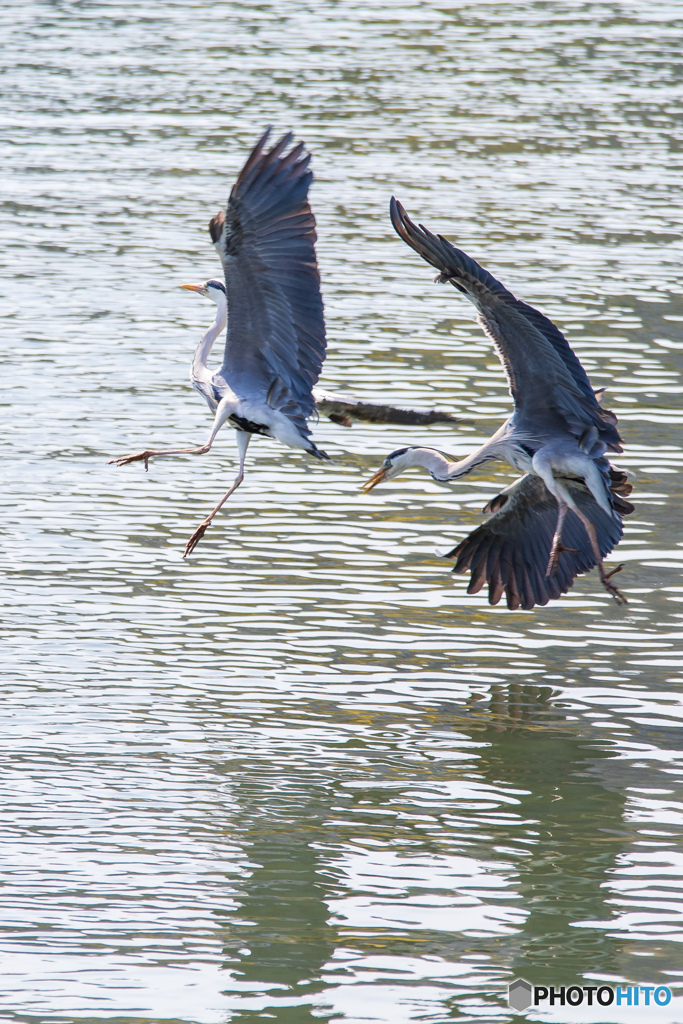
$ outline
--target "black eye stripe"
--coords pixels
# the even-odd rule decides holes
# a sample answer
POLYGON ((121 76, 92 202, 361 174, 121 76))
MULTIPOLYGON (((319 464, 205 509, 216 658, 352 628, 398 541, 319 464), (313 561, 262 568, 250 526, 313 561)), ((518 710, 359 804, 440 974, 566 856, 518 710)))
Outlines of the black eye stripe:
POLYGON ((212 287, 222 291, 225 295, 226 293, 225 285, 222 282, 215 280, 210 280, 206 282, 205 287, 209 288, 212 287))

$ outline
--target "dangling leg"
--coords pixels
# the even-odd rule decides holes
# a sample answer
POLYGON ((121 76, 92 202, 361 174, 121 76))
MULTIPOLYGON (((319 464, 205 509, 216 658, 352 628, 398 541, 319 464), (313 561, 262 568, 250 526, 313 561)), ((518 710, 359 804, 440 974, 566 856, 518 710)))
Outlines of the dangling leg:
POLYGON ((124 465, 136 461, 144 460, 145 466, 145 470, 148 471, 148 459, 154 456, 177 454, 204 454, 211 449, 212 440, 201 447, 195 448, 186 448, 171 450, 147 450, 131 455, 110 460, 108 464, 124 465))
POLYGON ((601 581, 606 589, 615 599, 619 603, 628 603, 625 597, 611 581, 611 577, 623 569, 623 563, 609 573, 605 572, 604 564, 600 551, 595 527, 591 520, 577 507, 573 505, 573 510, 577 515, 583 524, 588 534, 599 571, 601 581))
POLYGON ((557 567, 560 553, 564 551, 576 553, 576 549, 571 549, 564 546, 561 541, 561 535, 564 522, 569 505, 560 498, 557 498, 559 507, 557 523, 550 554, 550 558, 546 573, 546 577, 550 577, 557 567))
POLYGON ((244 468, 246 453, 251 435, 245 431, 237 430, 236 439, 239 456, 239 469, 238 474, 230 488, 204 521, 199 526, 187 543, 184 553, 183 558, 190 554, 204 535, 213 518, 231 495, 243 481, 244 475, 244 468))
POLYGON ((203 454, 209 451, 220 428, 233 411, 234 401, 229 397, 220 401, 216 409, 212 430, 206 443, 200 447, 169 450, 146 450, 132 455, 110 460, 108 464, 124 465, 136 461, 144 461, 146 471, 148 471, 148 459, 154 456, 177 454, 203 454))
MULTIPOLYGON (((551 557, 548 569, 548 575, 553 567, 556 545, 566 512, 566 505, 573 510, 585 527, 600 575, 601 581, 609 593, 620 603, 627 603, 626 599, 611 581, 611 577, 623 567, 621 565, 608 574, 605 570, 595 527, 591 520, 580 510, 564 483, 554 475, 552 453, 549 445, 533 455, 533 469, 543 480, 551 494, 557 499, 559 508, 558 522, 551 552, 551 557), (564 504, 564 516, 561 509, 564 504)), ((573 465, 572 471, 583 474, 585 482, 597 504, 602 507, 606 504, 605 511, 611 514, 610 506, 600 489, 603 485, 598 475, 599 472, 593 461, 584 456, 581 460, 579 466, 573 465)))

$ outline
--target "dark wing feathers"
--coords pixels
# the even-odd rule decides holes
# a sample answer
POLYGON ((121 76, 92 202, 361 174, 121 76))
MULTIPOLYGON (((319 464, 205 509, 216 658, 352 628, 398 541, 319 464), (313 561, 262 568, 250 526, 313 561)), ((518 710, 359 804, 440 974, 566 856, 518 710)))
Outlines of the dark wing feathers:
MULTIPOLYGON (((544 605, 570 589, 576 576, 593 568, 595 561, 585 529, 577 516, 569 509, 562 533, 563 546, 577 550, 561 552, 556 571, 548 578, 546 572, 558 515, 557 503, 539 477, 528 473, 490 503, 499 510, 446 555, 456 561, 454 573, 472 573, 467 593, 476 594, 488 583, 490 604, 496 604, 505 592, 508 608, 529 610, 536 605, 544 605)), ((602 556, 607 555, 619 541, 623 532, 621 520, 604 512, 597 504, 583 482, 572 478, 562 478, 578 506, 594 523, 602 556)), ((615 504, 632 511, 633 507, 613 492, 615 504)))
POLYGON ((226 211, 210 221, 210 233, 223 261, 228 301, 228 327, 224 361, 220 373, 239 398, 265 401, 270 393, 272 406, 287 415, 306 438, 310 435, 305 419, 315 410, 311 390, 320 373, 326 348, 323 308, 315 249, 316 235, 315 220, 307 198, 313 176, 309 168, 310 158, 301 142, 286 153, 293 137, 289 132, 267 152, 269 129, 256 144, 232 188, 226 211))
POLYGON ((390 208, 392 223, 399 236, 424 259, 439 271, 439 281, 449 282, 467 296, 477 309, 481 325, 494 343, 505 369, 514 401, 523 423, 547 428, 562 424, 579 438, 587 427, 594 426, 602 442, 615 451, 621 451, 615 415, 601 409, 583 367, 558 328, 541 313, 513 296, 504 286, 467 254, 456 248, 441 235, 436 236, 422 226, 415 225, 397 200, 392 198, 390 208))

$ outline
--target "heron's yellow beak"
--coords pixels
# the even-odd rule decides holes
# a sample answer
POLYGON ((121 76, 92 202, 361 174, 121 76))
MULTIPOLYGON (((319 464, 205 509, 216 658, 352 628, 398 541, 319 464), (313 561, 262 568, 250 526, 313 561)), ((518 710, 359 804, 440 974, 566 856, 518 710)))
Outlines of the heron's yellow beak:
POLYGON ((367 493, 371 490, 385 478, 388 471, 386 467, 382 466, 375 474, 362 485, 360 492, 367 493))
POLYGON ((179 287, 187 290, 191 290, 197 292, 201 294, 203 291, 203 285, 197 284, 184 284, 179 287))

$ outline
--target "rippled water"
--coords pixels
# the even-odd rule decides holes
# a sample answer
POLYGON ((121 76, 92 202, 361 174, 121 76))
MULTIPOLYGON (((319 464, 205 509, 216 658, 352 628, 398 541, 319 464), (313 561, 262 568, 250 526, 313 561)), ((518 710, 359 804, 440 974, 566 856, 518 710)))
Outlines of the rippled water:
MULTIPOLYGON (((673 986, 675 1000, 651 1020, 683 1021, 681 678, 681 373, 683 365, 681 2, 539 3, 313 0, 306 3, 45 2, 3 7, 2 304, 7 352, 3 449, 5 566, 2 776, 1 1021, 221 1022, 243 1020, 379 1022, 510 1021, 505 988, 514 976, 557 985, 601 979, 673 986), (445 489, 416 472, 361 497, 358 484, 389 450, 416 439, 464 454, 507 415, 509 400, 499 365, 465 304, 395 238, 386 213, 393 192, 416 218, 451 237, 565 329, 597 386, 607 385, 628 444, 621 463, 636 472, 637 507, 618 552, 628 608, 617 608, 591 574, 560 602, 528 613, 489 607, 437 554, 481 521, 481 506, 510 475, 494 467, 445 489), (456 429, 318 425, 315 438, 335 459, 328 467, 261 438, 251 446, 246 481, 190 560, 180 559, 185 540, 231 480, 235 442, 227 428, 211 455, 116 469, 106 459, 147 446, 202 441, 208 427, 206 409, 187 385, 188 359, 213 309, 176 286, 219 272, 206 231, 250 145, 266 123, 295 130, 314 152, 316 210, 330 344, 322 383, 393 402, 449 408, 468 421, 456 429)), ((528 1014, 527 1019, 608 1021, 645 1019, 615 1008, 528 1014)))

